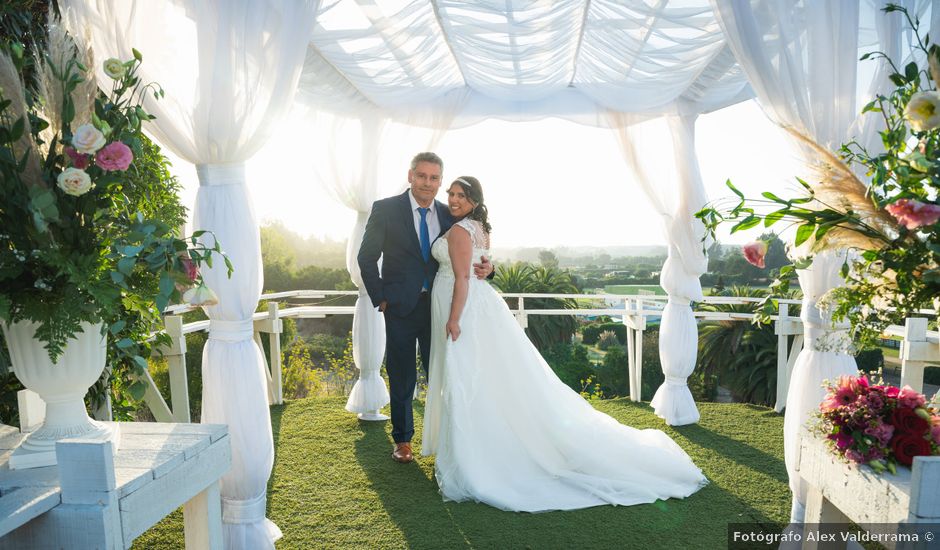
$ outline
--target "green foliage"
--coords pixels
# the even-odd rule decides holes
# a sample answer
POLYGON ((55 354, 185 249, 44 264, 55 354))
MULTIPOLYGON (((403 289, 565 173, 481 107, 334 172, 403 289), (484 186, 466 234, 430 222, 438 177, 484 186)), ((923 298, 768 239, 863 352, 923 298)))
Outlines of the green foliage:
POLYGON ((855 356, 856 363, 859 370, 868 373, 873 373, 883 369, 885 361, 883 351, 881 348, 872 348, 872 349, 859 351, 855 356))
MULTIPOLYGON (((596 368, 597 374, 596 379, 604 394, 611 397, 618 396, 625 396, 629 395, 628 365, 628 360, 625 349, 619 345, 608 349, 601 364, 596 368)), ((643 384, 646 385, 647 381, 644 376, 643 384)), ((649 393, 648 397, 653 394, 649 393)))
POLYGON ((283 352, 282 373, 283 394, 285 399, 296 399, 311 396, 318 396, 325 392, 325 383, 323 375, 324 371, 315 367, 310 355, 310 348, 304 344, 302 340, 298 340, 283 352))
MULTIPOLYGON (((509 265, 497 265, 493 283, 501 292, 509 293, 580 294, 580 290, 573 280, 570 272, 556 267, 536 266, 530 264, 517 263, 509 265)), ((540 352, 549 348, 556 343, 569 342, 577 327, 577 322, 575 316, 548 315, 529 317, 529 325, 525 333, 540 352)), ((526 309, 577 309, 577 303, 571 299, 540 298, 524 300, 526 309)))
POLYGON ((622 344, 613 330, 606 330, 600 333, 597 344, 598 349, 603 350, 607 350, 613 346, 619 346, 622 344))
MULTIPOLYGON (((776 400, 777 338, 771 325, 728 320, 709 322, 700 326, 699 335, 698 369, 704 380, 716 379, 718 383, 728 388, 736 399, 740 401, 769 406, 776 400)), ((701 309, 706 311, 744 313, 754 313, 759 306, 754 304, 702 304, 701 309)), ((739 297, 763 297, 767 292, 746 287, 733 287, 719 295, 739 297)))
MULTIPOLYGON (((107 376, 122 380, 119 386, 140 397, 143 383, 132 379, 146 370, 151 347, 143 341, 161 323, 160 312, 170 301, 180 301, 182 291, 201 280, 196 267, 203 263, 210 265, 213 255, 221 255, 230 273, 231 265, 215 239, 198 239, 204 231, 182 240, 175 235, 185 212, 175 196, 179 185, 170 177, 166 160, 141 132, 141 123, 153 118, 140 107, 143 94, 163 95, 156 84, 143 84, 137 75, 141 60, 139 54, 123 64, 123 75, 115 79, 110 93, 87 99, 76 91, 95 68, 83 66, 78 51, 68 44, 70 52, 54 61, 41 50, 34 53, 55 71, 57 81, 46 85, 61 88, 61 101, 39 95, 35 88, 24 87, 25 105, 0 94, 0 192, 5 198, 0 210, 0 321, 13 322, 28 320, 39 323, 37 334, 53 360, 61 354, 64 343, 85 322, 102 322, 110 344, 107 376), (134 159, 125 171, 102 162, 100 155, 65 150, 67 145, 83 150, 72 138, 82 125, 108 146, 127 147, 134 159), (68 187, 59 179, 65 173, 76 178, 76 186, 68 187), (91 120, 74 118, 87 109, 91 120)), ((27 60, 32 58, 21 43, 6 43, 0 55, 12 55, 12 62, 24 77, 30 69, 27 60)), ((93 394, 99 401, 103 396, 103 382, 93 394)), ((15 99, 14 89, 5 92, 15 99)))
POLYGON ((619 342, 626 342, 626 326, 621 323, 602 322, 585 325, 582 329, 583 342, 587 345, 593 345, 597 344, 599 337, 602 332, 613 332, 617 338, 619 342))
MULTIPOLYGON (((854 141, 841 145, 838 159, 807 138, 803 138, 824 166, 819 181, 812 184, 799 180, 804 193, 794 198, 782 198, 766 191, 760 199, 746 198, 729 180, 726 185, 738 197, 729 204, 720 202, 703 209, 695 215, 704 222, 711 238, 720 224, 732 223, 732 233, 762 224, 767 228, 781 221, 797 227, 795 245, 805 244, 812 254, 824 249, 854 249, 859 254, 846 262, 841 273, 847 285, 831 294, 835 320, 847 319, 852 327, 853 339, 866 346, 872 345, 888 324, 901 324, 920 310, 935 308, 940 291, 940 224, 927 213, 939 207, 940 175, 940 127, 924 115, 939 108, 932 94, 940 80, 940 48, 919 35, 919 23, 901 6, 889 5, 883 11, 903 13, 916 38, 915 53, 926 57, 936 68, 919 67, 913 62, 900 69, 882 52, 867 53, 862 59, 882 59, 894 69, 889 76, 896 88, 887 95, 878 95, 861 112, 880 117, 885 127, 880 133, 884 151, 873 153, 854 141), (906 110, 914 101, 927 101, 926 108, 906 110), (865 174, 867 182, 859 182, 852 171, 865 174), (919 215, 907 218, 906 209, 919 211, 919 215)), ((796 271, 810 263, 807 257, 802 264, 782 267, 771 289, 776 293, 786 293, 796 271)))
POLYGON ((585 347, 568 343, 557 343, 543 353, 543 357, 560 380, 575 391, 582 391, 584 386, 582 382, 592 376, 594 372, 585 347))

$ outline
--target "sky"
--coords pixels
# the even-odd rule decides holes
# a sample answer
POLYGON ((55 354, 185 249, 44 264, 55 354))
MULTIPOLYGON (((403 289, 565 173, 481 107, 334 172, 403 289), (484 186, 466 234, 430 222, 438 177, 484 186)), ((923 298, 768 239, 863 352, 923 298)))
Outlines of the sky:
MULTIPOLYGON (((613 132, 558 119, 547 119, 533 122, 491 120, 445 134, 436 151, 445 161, 444 181, 438 198, 444 201, 447 184, 462 175, 473 175, 481 181, 494 230, 493 241, 496 247, 614 246, 665 245, 660 219, 630 175, 613 132)), ((796 189, 794 177, 801 168, 788 137, 768 119, 753 100, 699 117, 696 129, 696 144, 702 177, 710 200, 731 195, 724 183, 729 178, 749 197, 766 190, 796 189)), ((247 165, 247 176, 257 218, 263 225, 276 220, 303 236, 344 240, 355 222, 355 214, 331 198, 319 183, 295 134, 304 128, 284 127, 247 165)), ((410 152, 383 164, 379 176, 389 195, 405 187, 410 152)), ((198 185, 192 165, 173 158, 175 172, 184 185, 183 202, 191 208, 198 185)), ((673 162, 669 148, 652 153, 651 164, 668 170, 673 162)), ((757 229, 748 233, 720 238, 724 243, 743 243, 760 233, 757 229)), ((649 144, 666 137, 650 134, 649 144)), ((355 157, 345 162, 361 162, 355 157)))

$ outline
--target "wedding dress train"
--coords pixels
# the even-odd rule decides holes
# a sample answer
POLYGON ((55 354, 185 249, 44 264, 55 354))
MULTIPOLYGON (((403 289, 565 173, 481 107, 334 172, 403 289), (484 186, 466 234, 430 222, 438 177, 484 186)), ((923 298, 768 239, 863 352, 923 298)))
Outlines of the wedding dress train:
MULTIPOLYGON (((431 252, 441 265, 432 289, 432 341, 429 384, 421 449, 422 455, 436 455, 435 476, 445 501, 479 501, 504 510, 532 512, 575 509, 607 504, 628 505, 653 502, 659 499, 687 497, 708 483, 701 471, 675 442, 660 430, 629 428, 593 408, 577 393, 561 382, 535 349, 500 296, 485 282, 471 276, 467 301, 460 320, 461 333, 456 343, 446 337, 444 328, 450 312, 454 276, 445 236, 435 241, 431 252)), ((478 222, 465 219, 456 224, 454 230, 469 232, 474 244, 473 258, 486 254, 485 236, 478 222)))

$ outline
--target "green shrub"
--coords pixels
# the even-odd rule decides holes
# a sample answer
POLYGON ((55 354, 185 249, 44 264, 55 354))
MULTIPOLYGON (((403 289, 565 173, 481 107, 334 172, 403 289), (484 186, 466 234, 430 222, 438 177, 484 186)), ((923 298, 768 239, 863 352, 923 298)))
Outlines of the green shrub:
POLYGON ((879 348, 873 348, 865 350, 859 352, 855 357, 856 362, 859 370, 868 373, 873 373, 884 367, 884 357, 883 350, 879 348))
POLYGON ((582 380, 586 380, 594 374, 592 364, 588 358, 587 350, 584 346, 564 343, 559 343, 542 353, 543 357, 561 381, 574 390, 580 392, 583 388, 582 380))
POLYGON ((617 346, 621 345, 621 341, 617 337, 617 335, 612 331, 608 330, 601 333, 598 339, 597 345, 598 349, 603 350, 607 350, 613 346, 617 346))
POLYGON ((585 345, 593 345, 597 344, 601 333, 607 331, 613 331, 620 342, 626 342, 626 326, 621 323, 605 322, 607 323, 598 323, 585 326, 582 330, 583 341, 585 345))
POLYGON ((309 347, 301 340, 297 340, 287 349, 283 353, 282 365, 283 395, 285 399, 296 399, 320 395, 325 390, 324 371, 316 368, 311 360, 309 347))

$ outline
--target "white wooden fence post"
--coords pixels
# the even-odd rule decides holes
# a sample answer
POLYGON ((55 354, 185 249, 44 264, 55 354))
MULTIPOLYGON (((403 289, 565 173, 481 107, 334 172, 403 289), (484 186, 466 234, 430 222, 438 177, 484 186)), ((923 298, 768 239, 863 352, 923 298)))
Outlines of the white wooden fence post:
POLYGON ((283 400, 280 335, 283 331, 283 322, 280 316, 278 302, 268 302, 268 318, 255 321, 254 325, 256 340, 261 347, 260 333, 268 333, 270 360, 265 359, 266 373, 268 382, 269 404, 282 404, 283 400))
POLYGON ((646 326, 646 317, 643 311, 645 307, 643 299, 639 297, 636 301, 635 332, 635 342, 634 349, 635 357, 634 361, 636 366, 635 372, 636 386, 636 401, 642 401, 642 379, 643 357, 643 336, 646 326))
POLYGON ((637 372, 638 368, 636 358, 634 351, 635 342, 634 337, 634 328, 636 321, 632 309, 632 300, 629 298, 624 298, 624 308, 623 323, 626 328, 626 337, 628 368, 628 377, 630 400, 635 402, 640 400, 640 393, 637 384, 637 372))
POLYGON ((518 297, 518 311, 516 315, 517 321, 522 328, 525 329, 528 327, 528 316, 525 311, 524 301, 524 297, 518 297))
POLYGON ((804 340, 802 322, 799 318, 789 316, 789 304, 781 303, 779 307, 778 317, 775 323, 774 331, 778 338, 777 349, 777 384, 776 401, 774 407, 776 412, 781 413, 785 409, 791 375, 797 357, 802 349, 804 340), (792 344, 788 346, 788 336, 794 336, 792 344))
POLYGON ((170 397, 172 408, 172 417, 174 422, 187 423, 191 422, 190 407, 188 388, 188 376, 185 359, 186 353, 186 342, 183 330, 183 319, 181 315, 167 315, 165 319, 165 331, 172 341, 169 346, 162 347, 160 351, 166 359, 169 373, 170 397))
POLYGON ((926 335, 928 322, 927 318, 907 318, 905 324, 904 339, 901 345, 900 356, 902 365, 901 370, 901 386, 909 386, 917 392, 923 392, 923 379, 925 366, 931 355, 930 345, 927 341, 926 335))
POLYGON ((789 380, 789 374, 787 367, 788 336, 781 330, 788 319, 788 304, 780 303, 778 309, 778 318, 775 324, 775 332, 778 338, 777 345, 777 385, 775 409, 782 409, 785 405, 788 390, 789 380))

